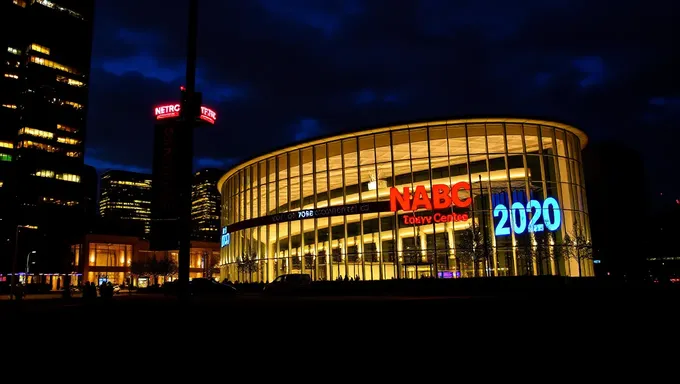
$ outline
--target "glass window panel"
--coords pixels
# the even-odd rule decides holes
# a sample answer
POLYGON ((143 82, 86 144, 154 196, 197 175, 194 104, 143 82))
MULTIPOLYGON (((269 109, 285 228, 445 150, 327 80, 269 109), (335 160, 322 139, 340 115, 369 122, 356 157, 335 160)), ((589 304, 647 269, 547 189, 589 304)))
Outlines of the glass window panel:
POLYGON ((267 200, 267 184, 262 184, 259 189, 259 194, 257 197, 260 206, 259 211, 259 215, 260 217, 268 215, 267 214, 267 210, 266 206, 267 200))
POLYGON ((580 148, 577 143, 577 140, 576 136, 570 133, 566 133, 569 146, 569 156, 570 158, 575 160, 579 158, 578 152, 579 153, 580 152, 580 148))
POLYGON ((411 158, 428 158, 428 153, 427 132, 425 128, 421 129, 414 129, 410 131, 411 153, 411 158))
POLYGON ((448 151, 447 136, 446 127, 434 127, 430 129, 430 156, 433 157, 444 156, 448 156, 448 151))
POLYGON ((496 123, 486 124, 488 153, 505 153, 505 146, 504 129, 502 124, 496 123))
POLYGON ((485 128, 483 124, 468 124, 467 128, 468 136, 468 146, 470 154, 487 154, 486 143, 486 135, 485 128))
POLYGON ((389 187, 393 186, 392 173, 392 163, 384 163, 380 164, 377 164, 377 177, 378 181, 377 184, 377 188, 381 196, 386 195, 384 196, 389 197, 389 187))
POLYGON ((330 169, 342 169, 341 152, 341 141, 336 141, 328 144, 328 151, 329 163, 330 169))
POLYGON ((538 130, 537 126, 529 124, 525 124, 524 127, 524 133, 526 149, 526 153, 537 153, 539 149, 538 136, 538 130))
POLYGON ((541 125, 542 142, 543 150, 544 154, 548 154, 555 155, 553 142, 554 138, 554 130, 552 127, 542 126, 541 125))
POLYGON ((328 205, 329 194, 328 193, 328 178, 326 172, 320 172, 322 173, 317 173, 315 178, 317 199, 318 205, 319 207, 323 207, 328 205))
POLYGON ((376 156, 378 163, 387 162, 391 161, 391 156, 390 133, 382 133, 375 135, 376 156))
POLYGON ((277 209, 279 213, 288 211, 288 195, 287 191, 288 187, 287 185, 287 181, 279 181, 278 186, 278 205, 277 209))
POLYGON ((308 175, 303 175, 302 192, 302 196, 303 201, 302 205, 302 209, 309 209, 314 208, 314 189, 315 185, 313 175, 312 174, 308 175))
POLYGON ((345 186, 346 202, 347 204, 354 203, 358 203, 359 201, 358 192, 359 194, 358 175, 358 169, 355 167, 345 169, 345 186))
POLYGON ((395 160, 405 160, 411 158, 410 154, 409 135, 407 130, 398 131, 392 132, 393 154, 395 160))
POLYGON ((327 167, 326 150, 326 145, 324 144, 322 145, 317 145, 315 148, 315 168, 316 166, 315 172, 317 172, 326 171, 327 167))
POLYGON ((395 161, 394 164, 394 185, 400 188, 404 186, 412 186, 411 162, 408 160, 403 160, 401 161, 395 161))
POLYGON ((374 164, 375 160, 374 138, 371 134, 370 136, 364 136, 359 138, 359 160, 361 165, 374 164))
POLYGON ((289 160, 289 176, 292 180, 293 179, 297 178, 300 174, 299 164, 300 158, 300 151, 296 150, 289 152, 288 162, 289 160))
POLYGON ((269 183, 268 186, 268 210, 269 214, 275 214, 277 206, 276 205, 276 183, 269 183))
POLYGON ((541 170, 541 157, 538 155, 529 154, 526 157, 529 180, 538 181, 542 180, 542 176, 543 172, 541 170))
POLYGON ((375 167, 375 165, 366 165, 361 167, 360 168, 360 179, 362 195, 362 202, 365 198, 371 201, 375 201, 377 198, 377 189, 378 185, 375 167))
POLYGON ((266 178, 267 174, 267 170, 266 169, 267 165, 266 161, 262 161, 258 163, 259 171, 258 178, 259 176, 259 185, 266 184, 267 180, 266 178))
POLYGON ((505 124, 506 132, 506 137, 507 143, 508 153, 524 153, 524 148, 522 138, 522 128, 521 124, 505 124))
POLYGON ((461 124, 462 125, 457 125, 449 126, 447 130, 448 135, 449 156, 463 155, 467 155, 467 148, 465 126, 461 124))
POLYGON ((344 160, 344 167, 357 167, 357 156, 356 139, 347 139, 343 140, 342 144, 344 160))
POLYGON ((277 157, 278 171, 279 175, 278 178, 279 180, 283 180, 287 179, 288 175, 288 165, 287 156, 286 154, 282 154, 277 157))
POLYGON ((301 151, 302 163, 302 168, 303 174, 309 174, 313 173, 313 159, 312 148, 306 148, 301 151))
POLYGON ((300 209, 300 199, 301 197, 300 182, 299 178, 290 178, 290 195, 289 197, 291 205, 291 211, 298 210, 300 209))

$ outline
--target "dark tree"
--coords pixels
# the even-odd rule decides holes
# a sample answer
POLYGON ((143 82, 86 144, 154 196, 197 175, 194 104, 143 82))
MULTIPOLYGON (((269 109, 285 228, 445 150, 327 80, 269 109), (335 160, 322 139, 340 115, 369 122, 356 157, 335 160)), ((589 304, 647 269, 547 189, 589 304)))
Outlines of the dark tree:
POLYGON ((245 253, 238 259, 237 267, 238 271, 248 278, 248 282, 253 274, 259 270, 259 266, 256 253, 249 254, 245 253))

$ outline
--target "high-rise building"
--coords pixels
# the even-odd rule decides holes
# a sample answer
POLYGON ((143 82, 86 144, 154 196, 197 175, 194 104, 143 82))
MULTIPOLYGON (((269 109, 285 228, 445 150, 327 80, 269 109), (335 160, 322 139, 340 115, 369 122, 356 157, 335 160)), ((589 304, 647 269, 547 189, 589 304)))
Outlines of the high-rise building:
POLYGON ((196 239, 218 242, 220 223, 220 195, 216 185, 220 177, 224 174, 223 170, 208 168, 199 171, 195 173, 192 187, 192 236, 196 239))
POLYGON ((150 231, 151 209, 151 175, 133 172, 117 170, 111 170, 102 174, 100 185, 100 197, 99 208, 101 219, 107 233, 126 235, 146 236, 150 231))
MULTIPOLYGON (((17 254, 24 254, 36 246, 31 239, 35 237, 51 243, 53 249, 59 248, 55 241, 68 242, 70 237, 79 237, 84 231, 84 197, 82 185, 84 140, 92 41, 92 25, 94 13, 94 0, 13 0, 1 2, 0 9, 3 21, 0 31, 0 69, 0 179, 2 194, 0 198, 0 219, 8 238, 16 239, 17 254)), ((61 260, 62 255, 52 254, 49 258, 55 261, 61 260)), ((7 250, 10 255, 16 243, 12 240, 7 250)))

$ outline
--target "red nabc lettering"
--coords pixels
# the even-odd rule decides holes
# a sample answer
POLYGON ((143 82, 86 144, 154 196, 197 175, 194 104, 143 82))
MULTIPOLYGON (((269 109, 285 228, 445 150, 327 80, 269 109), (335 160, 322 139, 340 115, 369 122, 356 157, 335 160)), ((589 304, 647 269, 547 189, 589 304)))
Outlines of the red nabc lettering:
POLYGON ((436 184, 432 186, 432 199, 430 199, 424 186, 417 186, 412 197, 409 187, 404 187, 403 193, 394 187, 390 189, 390 207, 391 211, 395 212, 399 210, 408 211, 415 211, 420 208, 431 210, 445 209, 453 205, 461 208, 468 207, 471 203, 470 193, 471 189, 470 184, 466 182, 457 182, 450 187, 444 184, 436 184), (461 199, 458 193, 462 190, 467 191, 468 197, 461 199))

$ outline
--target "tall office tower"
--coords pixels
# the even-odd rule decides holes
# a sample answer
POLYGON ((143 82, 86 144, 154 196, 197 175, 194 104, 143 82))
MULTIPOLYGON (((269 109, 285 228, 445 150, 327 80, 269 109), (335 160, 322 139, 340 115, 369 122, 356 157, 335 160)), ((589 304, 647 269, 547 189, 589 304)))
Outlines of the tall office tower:
POLYGON ((217 183, 219 179, 224 173, 224 171, 212 168, 208 168, 199 171, 194 174, 194 178, 192 186, 192 235, 193 239, 217 242, 219 237, 220 219, 220 195, 217 188, 217 183))
POLYGON ((102 174, 100 186, 101 195, 99 204, 101 220, 106 232, 124 235, 146 236, 150 231, 151 209, 151 175, 133 172, 117 170, 111 170, 102 174))
POLYGON ((80 184, 83 167, 83 157, 92 39, 92 24, 94 13, 94 0, 6 0, 0 6, 3 21, 0 25, 0 46, 2 52, 0 88, 0 160, 11 156, 13 162, 0 161, 0 176, 5 192, 0 207, 4 229, 14 235, 14 230, 18 232, 19 253, 24 253, 23 235, 37 230, 46 241, 54 242, 78 235, 83 231, 83 190, 80 184))
POLYGON ((99 180, 97 170, 93 167, 85 164, 81 181, 84 197, 83 205, 85 225, 86 232, 90 232, 94 229, 99 217, 98 197, 99 193, 98 192, 99 180))

